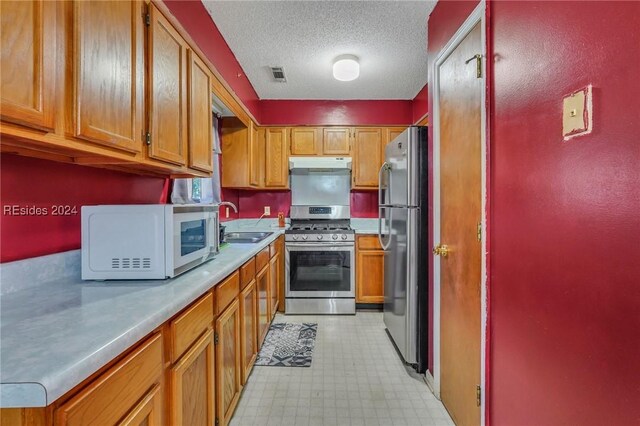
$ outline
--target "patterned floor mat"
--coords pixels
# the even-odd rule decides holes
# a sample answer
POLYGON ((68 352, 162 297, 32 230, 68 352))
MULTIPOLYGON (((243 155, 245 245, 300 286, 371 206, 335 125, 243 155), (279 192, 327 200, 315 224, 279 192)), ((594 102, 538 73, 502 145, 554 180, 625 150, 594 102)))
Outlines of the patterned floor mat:
POLYGON ((317 323, 273 323, 271 325, 255 364, 263 366, 302 367, 308 367, 311 365, 317 330, 317 323))

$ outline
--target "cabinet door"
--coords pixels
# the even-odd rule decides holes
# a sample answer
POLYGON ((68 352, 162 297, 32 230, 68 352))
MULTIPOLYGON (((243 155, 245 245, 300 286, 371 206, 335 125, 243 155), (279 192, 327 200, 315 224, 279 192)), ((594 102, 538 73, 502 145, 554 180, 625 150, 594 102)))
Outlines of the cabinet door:
POLYGON ((187 80, 186 76, 187 52, 187 47, 186 43, 165 17, 151 3, 150 7, 149 52, 149 125, 151 136, 148 154, 152 158, 184 166, 185 162, 187 143, 187 111, 186 104, 187 80))
POLYGON ((271 258, 269 267, 270 271, 269 290, 270 312, 270 319, 272 319, 275 315, 277 311, 279 301, 278 300, 278 287, 280 272, 279 264, 280 262, 280 255, 277 253, 271 258))
MULTIPOLYGON (((150 397, 149 391, 156 387, 159 387, 159 400, 162 401, 163 359, 162 334, 157 334, 150 338, 121 361, 97 378, 88 386, 58 408, 55 413, 55 424, 67 426, 102 425, 117 424, 137 410, 144 411, 148 409, 140 406, 140 401, 150 397)), ((162 410, 155 409, 155 402, 151 402, 151 414, 145 417, 151 418, 154 424, 158 425, 162 424, 162 410)), ((152 395, 151 400, 156 401, 156 397, 152 395)), ((133 415, 132 420, 140 417, 133 415)))
POLYGON ((256 280, 252 279, 250 283, 244 288, 240 295, 240 311, 241 333, 241 353, 242 365, 241 369, 242 375, 242 382, 243 386, 247 380, 256 358, 257 352, 257 299, 256 280))
POLYGON ((284 240, 284 236, 280 236, 277 240, 277 248, 279 256, 279 267, 278 300, 278 308, 279 312, 284 312, 285 304, 285 263, 284 240))
POLYGON ((122 421, 118 422, 118 426, 161 426, 162 396, 160 390, 160 385, 155 385, 140 401, 122 421))
POLYGON ((144 79, 144 46, 143 1, 102 1, 96 2, 78 1, 73 3, 74 13, 73 50, 73 136, 130 152, 139 152, 142 148, 143 127, 144 79))
POLYGON ((209 426, 215 422, 214 406, 215 402, 214 395, 215 391, 214 382, 214 349, 213 332, 210 328, 181 358, 171 370, 170 376, 171 380, 170 406, 171 418, 171 424, 178 425, 209 426))
POLYGON ((56 3, 49 1, 2 1, 0 17, 1 48, 0 53, 0 65, 2 72, 0 78, 0 108, 2 120, 16 123, 40 129, 51 130, 54 125, 54 89, 56 38, 55 32, 56 24, 56 3))
POLYGON ((211 75, 208 68, 204 63, 193 51, 189 50, 189 82, 188 123, 189 135, 188 139, 189 151, 189 167, 206 172, 213 172, 212 133, 212 86, 211 75))
POLYGON ((228 424, 232 416, 240 395, 241 387, 240 328, 239 302, 236 298, 216 320, 216 373, 217 424, 224 426, 228 424))
POLYGON ((356 268, 357 272, 356 287, 356 303, 384 303, 384 251, 380 250, 372 250, 370 251, 358 251, 357 256, 357 263, 356 268))
POLYGON ((355 128, 354 145, 353 188, 373 189, 378 187, 378 175, 382 162, 381 158, 382 134, 382 129, 378 128, 355 128))
POLYGON ((268 331, 270 322, 270 313, 269 311, 270 305, 268 297, 269 289, 269 262, 257 273, 256 277, 258 297, 258 349, 260 348, 268 331))
POLYGON ((265 151, 264 130, 257 127, 252 121, 250 126, 249 141, 250 182, 250 186, 259 188, 264 186, 265 172, 265 151))
POLYGON ((343 155, 350 155, 351 128, 323 128, 323 136, 322 155, 334 155, 338 156, 343 155))
POLYGON ((290 149, 291 155, 312 156, 317 155, 320 150, 319 144, 318 129, 314 127, 295 127, 290 129, 290 149))
POLYGON ((265 187, 272 188, 288 188, 288 143, 287 132, 285 128, 265 128, 265 143, 266 147, 265 166, 265 187))

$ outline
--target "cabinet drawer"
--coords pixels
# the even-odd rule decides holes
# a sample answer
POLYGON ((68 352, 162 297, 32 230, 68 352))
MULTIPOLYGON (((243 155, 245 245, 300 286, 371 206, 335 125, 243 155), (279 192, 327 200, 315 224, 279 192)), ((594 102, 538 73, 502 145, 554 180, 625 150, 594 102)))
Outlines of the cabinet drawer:
POLYGON ((216 286, 215 289, 216 315, 219 315, 238 295, 240 291, 240 272, 238 269, 228 277, 221 283, 216 286))
POLYGON ((254 256, 253 258, 240 267, 240 283, 242 290, 255 278, 256 270, 256 261, 254 256))
MULTIPOLYGON (((77 395, 56 410, 55 419, 55 424, 68 426, 83 425, 111 425, 116 424, 134 409, 151 388, 161 384, 163 372, 162 335, 158 333, 150 338, 132 353, 103 374, 77 395)), ((161 414, 155 419, 162 423, 161 414)))
POLYGON ((270 251, 270 258, 272 258, 277 252, 277 242, 275 241, 272 243, 271 243, 269 247, 270 251))
POLYGON ((367 236, 358 236, 357 240, 358 242, 358 249, 369 250, 380 250, 382 249, 380 245, 379 240, 377 236, 365 235, 367 236))
POLYGON ((266 247, 258 253, 255 258, 256 260, 256 270, 259 271, 267 264, 271 256, 270 255, 270 247, 266 247))
POLYGON ((171 361, 176 362, 182 355, 202 334, 207 328, 212 326, 213 320, 213 295, 208 293, 189 307, 175 319, 170 322, 171 343, 171 361))

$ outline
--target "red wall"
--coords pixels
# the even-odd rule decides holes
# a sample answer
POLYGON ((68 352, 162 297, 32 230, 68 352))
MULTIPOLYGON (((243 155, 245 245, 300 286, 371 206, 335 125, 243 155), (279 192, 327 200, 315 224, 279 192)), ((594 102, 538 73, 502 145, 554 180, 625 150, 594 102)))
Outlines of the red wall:
POLYGON ((412 100, 347 100, 343 101, 331 100, 260 100, 261 112, 261 124, 266 125, 395 125, 412 124, 412 100))
MULTIPOLYGON (((427 47, 428 57, 430 61, 429 70, 432 70, 432 61, 436 58, 438 54, 477 5, 479 1, 452 1, 440 0, 431 13, 428 22, 428 45, 427 47)), ((429 331, 428 366, 429 371, 433 372, 433 319, 432 317, 428 327, 429 331)), ((433 256, 429 255, 428 263, 430 272, 428 285, 429 289, 429 306, 433 307, 433 256)), ((429 192, 429 216, 433 218, 433 204, 432 193, 433 195, 432 179, 430 179, 429 192)), ((429 126, 429 144, 428 155, 432 158, 433 139, 432 126, 429 126)), ((433 247, 433 225, 430 220, 429 227, 429 247, 433 247)), ((432 92, 428 90, 428 111, 433 111, 433 101, 432 92)), ((433 87, 432 76, 430 72, 428 86, 433 87)), ((428 167, 430 167, 429 175, 434 176, 431 162, 428 167)), ((431 307, 429 312, 434 312, 431 307)))
POLYGON ((80 207, 84 205, 105 204, 127 204, 164 203, 166 199, 166 179, 139 176, 118 172, 3 154, 0 159, 2 174, 1 184, 2 200, 2 208, 0 240, 0 263, 80 248, 80 207), (5 214, 5 207, 13 206, 28 207, 34 206, 47 209, 48 215, 13 216, 5 214), (67 216, 52 216, 52 205, 75 206, 78 214, 67 216))
POLYGON ((223 78, 258 121, 260 121, 260 109, 258 96, 239 63, 205 8, 201 1, 187 0, 163 0, 164 3, 181 24, 202 51, 214 65, 223 78))
POLYGON ((426 84, 419 92, 415 97, 412 102, 412 124, 414 124, 421 120, 427 113, 429 111, 428 106, 428 85, 426 84))
POLYGON ((597 2, 492 2, 491 16, 494 59, 491 158, 491 335, 491 420, 495 425, 640 425, 640 153, 640 85, 637 78, 640 67, 640 2, 597 2), (562 138, 562 96, 592 83, 593 87, 594 133, 564 142, 562 138))

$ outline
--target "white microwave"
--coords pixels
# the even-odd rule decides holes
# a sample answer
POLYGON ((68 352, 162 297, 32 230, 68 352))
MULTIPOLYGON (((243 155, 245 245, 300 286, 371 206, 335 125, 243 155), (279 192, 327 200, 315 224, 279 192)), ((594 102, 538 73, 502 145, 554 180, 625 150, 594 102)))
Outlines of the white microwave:
POLYGON ((82 206, 81 211, 81 224, 82 280, 163 279, 176 276, 213 258, 219 252, 219 214, 217 205, 166 205, 114 205, 82 206))

